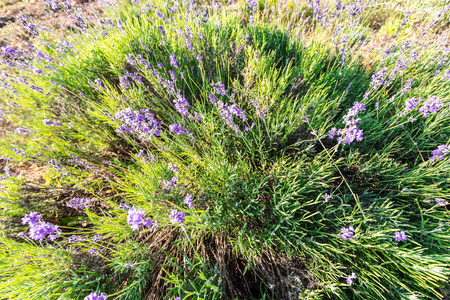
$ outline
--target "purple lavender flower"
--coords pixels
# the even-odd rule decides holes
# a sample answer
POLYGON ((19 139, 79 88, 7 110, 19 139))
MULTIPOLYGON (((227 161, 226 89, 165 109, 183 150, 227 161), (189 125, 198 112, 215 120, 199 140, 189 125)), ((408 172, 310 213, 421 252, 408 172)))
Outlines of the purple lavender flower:
POLYGON ((48 163, 56 170, 59 172, 62 172, 62 169, 59 163, 58 164, 55 160, 51 159, 48 163))
POLYGON ((95 86, 95 90, 101 91, 101 90, 103 87, 102 82, 100 78, 98 78, 94 80, 95 86))
POLYGON ((143 225, 144 219, 143 217, 145 213, 143 210, 138 210, 133 207, 134 208, 129 209, 128 211, 127 222, 130 226, 133 231, 138 230, 140 225, 143 225))
POLYGON ((344 122, 346 128, 337 130, 334 126, 329 132, 329 138, 333 140, 335 136, 341 136, 337 138, 338 143, 345 145, 345 144, 349 144, 355 141, 361 141, 363 138, 363 130, 359 129, 356 125, 360 123, 360 119, 355 118, 360 111, 364 111, 366 109, 365 105, 358 102, 354 102, 354 107, 350 108, 347 114, 343 116, 344 122))
POLYGON ((133 268, 135 266, 136 262, 132 263, 127 263, 122 267, 127 268, 133 268))
POLYGON ((188 133, 187 129, 183 129, 180 125, 176 124, 171 124, 170 126, 169 124, 170 132, 177 135, 184 135, 188 134, 188 133))
POLYGON ((164 180, 163 181, 164 185, 163 189, 165 190, 169 190, 169 189, 171 190, 176 187, 177 187, 178 178, 177 177, 173 177, 172 179, 168 181, 164 180))
POLYGON ((89 295, 84 298, 84 300, 107 300, 107 295, 104 293, 102 293, 99 295, 98 296, 96 292, 91 292, 89 295))
POLYGON ((256 0, 247 0, 248 7, 250 11, 250 15, 251 13, 252 15, 256 13, 258 5, 258 1, 256 0))
POLYGON ((143 84, 142 80, 142 76, 138 75, 140 74, 134 73, 128 73, 128 75, 131 79, 135 81, 136 84, 141 85, 143 84))
POLYGON ((133 208, 129 209, 128 211, 127 222, 131 227, 132 231, 139 230, 139 226, 142 225, 148 227, 152 227, 152 231, 157 226, 157 222, 149 219, 144 219, 143 215, 144 216, 145 212, 142 210, 138 210, 133 207, 133 208))
POLYGON ((115 114, 114 120, 119 120, 125 123, 119 126, 118 131, 123 132, 131 133, 135 135, 142 140, 147 141, 151 140, 152 136, 159 136, 160 132, 160 123, 154 118, 154 114, 150 113, 149 109, 142 109, 138 111, 133 111, 130 107, 126 109, 115 114))
POLYGON ((28 86, 30 87, 30 89, 34 90, 34 91, 39 93, 43 93, 43 89, 40 87, 33 85, 28 86))
POLYGON ((372 80, 370 84, 370 88, 371 87, 375 90, 376 90, 382 85, 385 83, 385 78, 387 75, 387 70, 388 69, 384 68, 382 69, 373 75, 372 76, 372 80))
POLYGON ((143 223, 143 225, 149 228, 150 228, 150 232, 153 232, 158 226, 158 221, 156 220, 145 219, 143 223))
POLYGON ((78 208, 80 209, 89 208, 92 201, 91 199, 85 198, 80 198, 74 197, 73 199, 69 201, 66 205, 68 207, 77 209, 78 208))
POLYGON ((450 146, 444 145, 442 145, 438 146, 438 149, 431 151, 432 157, 429 158, 430 161, 443 160, 444 158, 444 154, 446 154, 450 152, 450 146))
POLYGON ((78 237, 79 236, 73 235, 69 237, 68 242, 70 243, 74 243, 78 241, 78 237))
POLYGON ((60 230, 57 225, 54 225, 50 223, 40 221, 30 225, 29 236, 31 239, 36 240, 42 240, 46 238, 46 236, 52 241, 59 237, 60 230))
POLYGON ((324 198, 324 202, 326 203, 330 201, 329 200, 333 199, 333 195, 330 195, 326 193, 322 195, 322 198, 324 198))
POLYGON ((129 210, 131 207, 126 203, 122 203, 119 205, 119 209, 124 210, 129 210))
POLYGON ((94 242, 97 242, 101 240, 102 239, 102 235, 101 234, 97 234, 93 236, 92 239, 94 242))
POLYGON ((438 205, 443 206, 447 206, 445 205, 449 204, 449 202, 443 199, 437 198, 435 198, 435 201, 438 205))
POLYGON ((405 101, 405 111, 410 111, 414 109, 422 102, 423 98, 412 98, 405 101))
POLYGON ((357 279, 357 275, 354 273, 351 274, 351 275, 346 278, 346 280, 347 284, 351 285, 353 284, 353 280, 356 279, 357 279))
POLYGON ((169 215, 170 219, 171 219, 171 223, 176 224, 184 222, 185 214, 186 213, 182 212, 177 211, 179 210, 173 209, 169 215))
POLYGON ((31 212, 30 214, 26 214, 22 219, 22 222, 20 222, 24 225, 27 224, 30 226, 32 226, 39 222, 42 222, 42 216, 38 214, 35 212, 31 212))
POLYGON ((177 60, 175 57, 175 53, 172 53, 170 56, 170 64, 174 66, 176 69, 177 67, 178 69, 177 60))
POLYGON ((350 226, 346 228, 345 227, 341 228, 341 232, 342 234, 340 236, 344 241, 348 239, 352 239, 354 235, 354 230, 355 230, 353 226, 350 226))
POLYGON ((175 105, 176 110, 183 115, 187 116, 188 114, 188 110, 189 104, 185 98, 179 93, 177 93, 177 95, 175 99, 173 101, 175 105))
POLYGON ((161 32, 163 37, 166 35, 166 31, 165 31, 163 26, 161 25, 158 27, 160 31, 161 32))
POLYGON ((219 81, 220 82, 215 83, 211 83, 212 87, 215 89, 215 93, 220 94, 224 96, 226 95, 227 90, 225 89, 225 85, 223 84, 219 81))
POLYGON ((431 114, 429 113, 437 113, 438 110, 443 107, 443 102, 437 98, 437 96, 433 95, 435 96, 431 96, 431 99, 423 104, 423 106, 418 110, 422 113, 423 117, 427 117, 431 114))
POLYGON ((191 194, 187 194, 184 200, 184 203, 188 206, 189 210, 191 208, 193 208, 193 196, 191 194))
POLYGON ((128 81, 128 76, 126 75, 122 76, 120 76, 119 79, 119 83, 121 88, 126 90, 130 88, 129 79, 128 81))
POLYGON ((209 97, 209 101, 214 104, 215 104, 216 96, 214 93, 212 93, 207 97, 209 97))
POLYGON ((412 79, 408 79, 404 86, 403 85, 401 92, 400 90, 400 94, 402 94, 410 92, 411 89, 414 83, 414 80, 412 79))
POLYGON ((172 82, 175 83, 177 79, 177 76, 175 71, 171 70, 169 70, 169 72, 172 82))
POLYGON ((406 232, 400 231, 399 232, 395 232, 395 237, 394 237, 397 242, 404 241, 408 240, 407 239, 407 237, 405 233, 406 232))
POLYGON ((347 114, 343 116, 344 122, 348 125, 352 120, 360 111, 364 111, 366 109, 365 105, 356 101, 353 106, 353 107, 350 108, 347 114))

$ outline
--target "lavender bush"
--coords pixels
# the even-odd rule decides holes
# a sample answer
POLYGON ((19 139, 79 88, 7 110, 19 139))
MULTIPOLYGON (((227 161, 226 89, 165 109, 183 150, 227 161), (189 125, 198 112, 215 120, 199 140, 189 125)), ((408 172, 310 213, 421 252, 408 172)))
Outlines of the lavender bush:
POLYGON ((442 1, 391 2, 382 0, 352 1, 247 1, 233 2, 159 1, 101 2, 102 14, 84 14, 66 0, 42 3, 48 14, 63 13, 72 23, 72 30, 59 37, 27 16, 18 18, 31 40, 22 46, 10 45, 0 48, 0 109, 2 162, 0 201, 5 222, 0 239, 0 294, 7 299, 441 299, 448 296, 450 229, 448 225, 450 134, 450 49, 448 30, 450 6, 442 1), (20 170, 29 163, 39 166, 43 175, 39 180, 26 178, 20 170))

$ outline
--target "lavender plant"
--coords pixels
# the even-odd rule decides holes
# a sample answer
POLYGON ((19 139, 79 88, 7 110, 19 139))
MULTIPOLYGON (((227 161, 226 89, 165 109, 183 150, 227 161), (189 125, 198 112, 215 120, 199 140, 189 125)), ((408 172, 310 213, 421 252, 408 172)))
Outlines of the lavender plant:
POLYGON ((430 4, 413 0, 411 5, 386 1, 316 1, 296 2, 246 1, 236 5, 187 1, 158 1, 104 2, 104 15, 86 16, 67 2, 45 1, 46 10, 60 10, 75 21, 72 32, 57 38, 24 15, 19 20, 33 38, 25 47, 9 45, 1 49, 1 124, 12 128, 2 133, 2 177, 1 206, 13 226, 2 231, 0 258, 0 294, 6 298, 31 298, 34 291, 42 299, 332 299, 438 299, 447 294, 449 233, 448 223, 449 155, 449 46, 446 28, 450 7, 442 1, 430 4), (44 180, 36 182, 34 189, 62 191, 41 197, 25 195, 28 180, 20 173, 23 161, 42 166, 44 180), (34 271, 39 274, 35 282, 29 281, 34 271), (26 266, 23 276, 18 266, 26 266))

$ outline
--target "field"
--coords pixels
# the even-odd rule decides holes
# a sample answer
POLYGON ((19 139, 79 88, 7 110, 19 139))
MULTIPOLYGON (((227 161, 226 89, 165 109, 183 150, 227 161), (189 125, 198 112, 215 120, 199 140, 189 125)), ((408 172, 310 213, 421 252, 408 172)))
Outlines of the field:
POLYGON ((227 2, 138 0, 96 1, 47 0, 42 2, 1 0, 0 15, 0 299, 82 299, 86 300, 193 299, 450 299, 450 193, 450 5, 443 0, 342 0, 255 0, 227 2))

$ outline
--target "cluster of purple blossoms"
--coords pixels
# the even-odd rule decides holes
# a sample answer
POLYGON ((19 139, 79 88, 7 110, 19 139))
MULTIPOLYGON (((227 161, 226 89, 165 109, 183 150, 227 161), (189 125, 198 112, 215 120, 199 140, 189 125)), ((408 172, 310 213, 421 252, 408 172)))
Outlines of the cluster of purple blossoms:
POLYGON ((172 171, 177 174, 180 171, 176 165, 172 163, 169 163, 168 165, 168 169, 172 171))
POLYGON ((342 240, 352 239, 354 235, 354 230, 355 230, 353 226, 349 226, 349 227, 346 228, 346 227, 341 228, 341 234, 340 236, 342 240))
POLYGON ((180 213, 177 209, 172 209, 169 215, 169 216, 171 220, 171 223, 176 224, 181 223, 183 222, 185 217, 185 213, 181 211, 180 213))
POLYGON ((53 126, 60 127, 62 124, 60 122, 56 121, 43 120, 43 125, 48 126, 53 126))
POLYGON ((101 240, 102 239, 102 235, 101 234, 97 234, 93 236, 92 239, 94 242, 97 242, 101 240))
POLYGON ((107 295, 104 293, 102 293, 99 295, 98 296, 96 292, 91 292, 89 295, 84 298, 84 300, 107 300, 107 295))
POLYGON ((253 15, 257 12, 258 2, 257 0, 247 0, 248 7, 251 15, 249 21, 252 25, 254 22, 254 17, 253 15))
POLYGON ((326 193, 322 195, 322 199, 323 198, 325 203, 329 202, 329 200, 333 199, 333 195, 331 193, 331 195, 326 193))
POLYGON ((356 279, 357 279, 357 275, 354 273, 351 274, 351 275, 346 278, 346 281, 348 285, 352 285, 353 284, 353 280, 356 279))
POLYGON ((405 113, 407 113, 409 111, 413 110, 418 107, 419 103, 421 103, 423 100, 423 98, 411 98, 405 101, 405 113))
POLYGON ((449 204, 449 202, 443 199, 437 198, 435 198, 435 201, 438 205, 443 206, 447 206, 445 205, 449 204))
POLYGON ((145 150, 143 150, 141 149, 138 154, 135 154, 136 159, 137 158, 141 158, 143 161, 144 162, 149 162, 153 163, 156 162, 156 156, 152 156, 150 153, 145 150))
POLYGON ((29 237, 34 240, 42 240, 47 237, 53 241, 60 236, 60 230, 57 225, 53 225, 53 224, 42 221, 42 216, 34 212, 26 215, 22 218, 22 225, 28 224, 30 228, 29 233, 29 237))
POLYGON ((138 111, 133 111, 130 107, 126 109, 116 113, 114 116, 113 120, 119 120, 124 123, 118 127, 118 131, 121 132, 131 133, 135 135, 142 140, 147 141, 151 140, 152 136, 159 136, 160 132, 160 124, 155 118, 153 113, 151 113, 149 109, 142 109, 138 111))
POLYGON ((169 125, 170 132, 176 135, 187 135, 188 133, 187 129, 182 128, 180 125, 176 124, 173 124, 169 125))
POLYGON ((15 147, 10 147, 10 150, 14 152, 17 155, 22 157, 25 156, 26 153, 25 152, 23 149, 13 148, 15 147))
POLYGON ((164 190, 173 190, 173 188, 177 187, 178 178, 176 177, 174 177, 168 181, 164 180, 163 181, 164 186, 163 187, 164 190))
POLYGON ((170 56, 170 64, 176 68, 178 68, 177 59, 175 57, 175 53, 172 53, 170 56))
POLYGON ((54 160, 52 159, 48 162, 56 171, 61 172, 62 172, 62 170, 61 165, 57 162, 54 160))
POLYGON ((80 209, 89 208, 92 201, 91 199, 85 198, 80 198, 74 197, 73 199, 69 201, 66 205, 68 207, 77 209, 78 208, 80 209))
POLYGON ((444 159, 444 155, 450 152, 450 146, 445 145, 441 145, 437 147, 439 148, 431 152, 432 156, 428 159, 431 161, 442 160, 444 159))
POLYGON ((104 88, 102 84, 102 82, 100 78, 98 78, 94 80, 94 84, 91 83, 91 86, 94 87, 95 90, 100 91, 104 88))
POLYGON ((70 243, 74 243, 84 241, 85 239, 84 237, 76 236, 77 235, 73 235, 69 237, 68 242, 70 243))
POLYGON ((119 205, 119 209, 124 210, 129 210, 131 208, 130 205, 129 205, 126 203, 122 203, 119 205))
POLYGON ((39 222, 42 222, 42 216, 36 213, 37 212, 32 212, 29 214, 25 215, 22 219, 22 225, 28 224, 31 226, 39 222))
POLYGON ((220 95, 225 96, 227 92, 226 88, 225 90, 225 85, 223 84, 220 81, 216 83, 211 83, 211 86, 214 88, 215 92, 216 93, 220 95))
POLYGON ((193 208, 193 196, 191 194, 187 194, 184 200, 184 202, 188 207, 189 209, 193 208))
POLYGON ((32 35, 37 36, 39 35, 39 33, 37 29, 38 27, 34 24, 31 23, 32 19, 32 17, 27 15, 23 15, 18 18, 18 19, 23 27, 32 35))
POLYGON ((354 105, 343 118, 346 128, 342 129, 338 129, 334 126, 329 132, 329 138, 333 140, 335 136, 339 136, 337 140, 339 144, 349 144, 355 141, 361 141, 363 138, 363 130, 358 128, 357 126, 360 122, 360 119, 356 117, 359 112, 366 110, 365 105, 358 102, 354 102, 354 105))
POLYGON ((176 110, 183 115, 187 116, 188 114, 188 110, 189 104, 185 98, 181 95, 181 91, 179 89, 176 95, 176 98, 173 100, 176 110))
POLYGON ((12 176, 12 173, 10 172, 8 167, 6 167, 3 169, 5 176, 0 176, 0 181, 5 181, 9 180, 12 176))
POLYGON ((58 0, 44 0, 44 4, 45 2, 51 9, 56 11, 59 7, 59 5, 58 0))
POLYGON ((142 210, 137 210, 137 209, 133 207, 128 210, 127 222, 130 226, 133 231, 138 230, 139 230, 139 226, 141 225, 145 226, 149 228, 154 227, 155 221, 149 219, 145 219, 144 216, 145 212, 142 210))
POLYGON ((372 80, 370 84, 370 88, 371 87, 375 90, 376 90, 385 83, 385 78, 387 75, 387 70, 388 69, 384 68, 382 69, 373 75, 372 76, 372 80))
POLYGON ((429 113, 437 113, 438 110, 444 106, 443 102, 437 98, 437 96, 433 95, 435 96, 431 96, 431 99, 425 102, 421 108, 419 110, 422 114, 423 117, 427 117, 431 114, 429 113))
POLYGON ((241 130, 240 130, 238 125, 233 122, 233 115, 235 115, 239 117, 243 122, 247 121, 248 119, 245 112, 238 108, 235 104, 229 105, 220 100, 215 103, 216 108, 217 107, 222 118, 228 126, 234 130, 237 135, 241 135, 241 130))
POLYGON ((410 89, 411 91, 413 84, 414 86, 414 80, 412 79, 408 79, 404 86, 402 88, 400 92, 400 94, 402 94, 410 92, 410 89))
POLYGON ((127 72, 124 76, 120 76, 119 79, 119 84, 122 89, 126 89, 125 90, 130 88, 130 84, 129 79, 130 79, 134 80, 136 84, 141 85, 143 84, 142 79, 143 78, 139 75, 140 74, 127 72))
POLYGON ((132 268, 138 263, 135 262, 133 263, 127 263, 122 267, 127 268, 132 268))
POLYGON ((397 242, 404 241, 408 240, 407 239, 407 237, 404 231, 398 231, 400 232, 395 232, 395 236, 394 237, 397 242))

